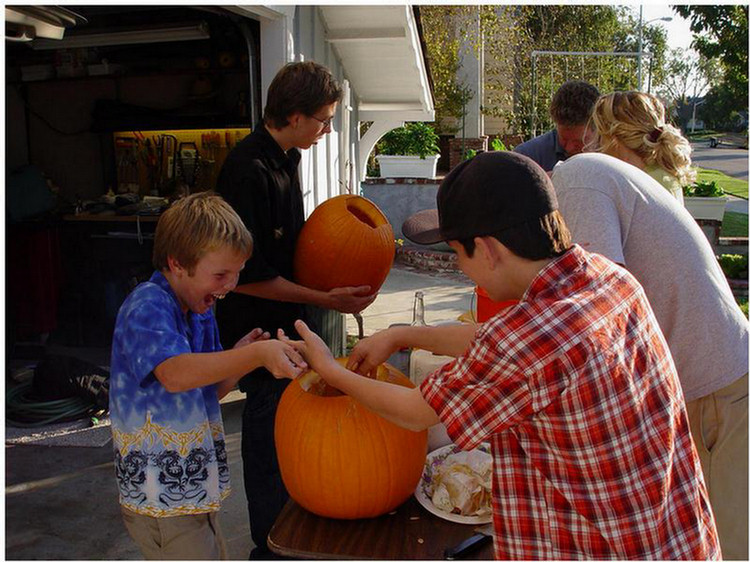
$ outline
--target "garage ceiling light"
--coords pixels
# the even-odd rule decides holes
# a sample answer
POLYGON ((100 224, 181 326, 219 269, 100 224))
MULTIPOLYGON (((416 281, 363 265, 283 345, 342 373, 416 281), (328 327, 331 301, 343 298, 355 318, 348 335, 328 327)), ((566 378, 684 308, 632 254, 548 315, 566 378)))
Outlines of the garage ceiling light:
POLYGON ((34 38, 43 38, 59 40, 63 38, 65 30, 87 22, 86 18, 72 11, 62 7, 26 6, 5 6, 6 38, 12 41, 30 41, 34 38))
POLYGON ((96 33, 82 33, 74 35, 69 35, 60 40, 35 40, 30 45, 35 49, 55 49, 121 45, 141 44, 209 39, 210 35, 208 27, 204 21, 199 24, 195 24, 161 28, 140 29, 125 31, 116 31, 96 33))

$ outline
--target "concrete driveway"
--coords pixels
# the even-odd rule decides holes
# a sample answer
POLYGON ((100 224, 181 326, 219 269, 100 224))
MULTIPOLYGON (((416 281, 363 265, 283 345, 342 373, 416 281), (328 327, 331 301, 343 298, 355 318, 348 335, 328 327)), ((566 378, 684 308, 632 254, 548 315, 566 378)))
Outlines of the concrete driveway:
MULTIPOLYGON (((5 456, 6 485, 5 496, 5 560, 143 560, 142 554, 126 532, 119 510, 111 443, 101 447, 51 447, 28 445, 6 445, 5 456)), ((238 400, 223 402, 222 407, 226 436, 226 445, 233 491, 221 507, 221 522, 231 560, 246 559, 253 545, 250 537, 243 483, 240 451, 241 417, 244 396, 235 390, 238 400)))
MULTIPOLYGON (((119 510, 111 444, 99 447, 84 447, 15 445, 6 443, 5 456, 5 560, 142 560, 142 555, 125 530, 119 510)), ((390 272, 375 303, 363 312, 365 331, 368 335, 393 323, 411 322, 415 290, 424 291, 425 316, 428 323, 454 320, 472 307, 473 283, 458 273, 431 274, 396 265, 390 272)), ((245 395, 234 390, 221 402, 233 492, 221 507, 221 525, 227 541, 230 560, 246 559, 252 547, 242 476, 241 446, 241 417, 245 395)), ((87 350, 68 348, 68 353, 99 364, 93 357, 109 357, 108 350, 87 350)), ((352 315, 347 315, 347 333, 356 335, 357 327, 352 315)), ((53 352, 66 353, 62 348, 53 352)))

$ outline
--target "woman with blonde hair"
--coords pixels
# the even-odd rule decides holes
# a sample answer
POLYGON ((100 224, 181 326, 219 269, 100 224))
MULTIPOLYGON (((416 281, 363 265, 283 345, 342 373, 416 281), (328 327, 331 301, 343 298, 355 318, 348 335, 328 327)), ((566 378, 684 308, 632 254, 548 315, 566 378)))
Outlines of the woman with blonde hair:
POLYGON ((599 151, 621 159, 645 171, 660 183, 679 201, 684 204, 682 187, 695 181, 696 174, 691 165, 691 147, 679 129, 665 122, 665 108, 658 98, 652 95, 636 91, 617 92, 599 97, 595 105, 592 119, 599 135, 599 151))

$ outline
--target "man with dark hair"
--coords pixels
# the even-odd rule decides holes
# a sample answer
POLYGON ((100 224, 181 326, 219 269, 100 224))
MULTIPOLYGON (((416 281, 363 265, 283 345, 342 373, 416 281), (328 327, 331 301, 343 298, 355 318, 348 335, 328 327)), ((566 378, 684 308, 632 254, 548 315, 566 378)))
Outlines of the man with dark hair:
MULTIPOLYGON (((238 213, 254 237, 254 252, 240 276, 238 286, 217 305, 217 317, 223 342, 234 342, 255 325, 275 336, 279 328, 294 334, 293 320, 307 317, 305 305, 309 304, 342 312, 360 312, 374 300, 375 295, 369 296, 370 286, 339 288, 326 292, 306 288, 294 282, 293 259, 297 238, 304 223, 303 199, 298 173, 301 149, 307 149, 331 131, 333 119, 343 91, 328 69, 314 62, 288 63, 279 71, 269 86, 263 124, 238 144, 227 157, 220 174, 216 189, 238 213)), ((245 491, 247 496, 252 538, 256 546, 251 553, 252 559, 267 559, 275 556, 267 547, 267 536, 288 495, 281 479, 274 442, 274 418, 279 399, 289 381, 276 379, 264 369, 259 369, 240 379, 239 388, 247 394, 243 415, 242 450, 245 491)))
POLYGON ((685 405, 671 356, 641 286, 626 270, 571 243, 549 176, 529 158, 510 152, 486 152, 459 164, 448 174, 437 192, 437 211, 423 211, 404 222, 403 234, 421 245, 445 241, 456 251, 459 267, 496 301, 518 299, 482 325, 393 327, 365 338, 353 349, 346 368, 336 362, 323 342, 300 321, 295 324, 304 342, 293 342, 311 367, 329 383, 395 424, 418 431, 442 421, 451 439, 464 451, 490 441, 493 455, 492 499, 495 559, 634 559, 639 560, 720 559, 721 554, 698 456, 690 437, 685 405), (457 358, 429 375, 418 388, 403 388, 364 376, 401 347, 415 347, 457 358), (460 241, 471 240, 471 250, 460 241))
POLYGON ((514 151, 529 157, 536 162, 546 171, 550 171, 558 161, 563 161, 570 157, 583 151, 584 147, 595 136, 588 124, 593 108, 599 96, 599 92, 596 87, 583 81, 571 80, 563 84, 554 95, 550 107, 550 114, 556 128, 540 136, 531 139, 515 147, 514 151))

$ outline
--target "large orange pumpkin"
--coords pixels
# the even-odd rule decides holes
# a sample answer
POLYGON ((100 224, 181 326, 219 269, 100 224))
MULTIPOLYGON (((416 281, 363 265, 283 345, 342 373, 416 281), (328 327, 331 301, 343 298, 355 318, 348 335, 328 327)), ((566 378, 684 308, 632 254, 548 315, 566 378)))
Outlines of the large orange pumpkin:
POLYGON ((299 284, 318 290, 327 291, 338 287, 370 285, 372 293, 377 292, 385 280, 391 268, 395 253, 394 237, 392 227, 383 213, 373 202, 356 195, 340 195, 324 202, 315 209, 302 228, 297 243, 294 260, 294 278, 299 284))
MULTIPOLYGON (((342 519, 354 519, 380 516, 399 506, 414 492, 421 476, 427 453, 427 430, 416 432, 401 428, 372 412, 355 400, 330 386, 315 372, 310 372, 290 383, 280 399, 275 422, 275 441, 282 478, 291 497, 305 509, 321 516, 342 519)), ((403 386, 414 387, 410 380, 387 363, 377 369, 377 379, 403 386)), ((338 362, 345 364, 346 358, 339 358, 338 362)))

